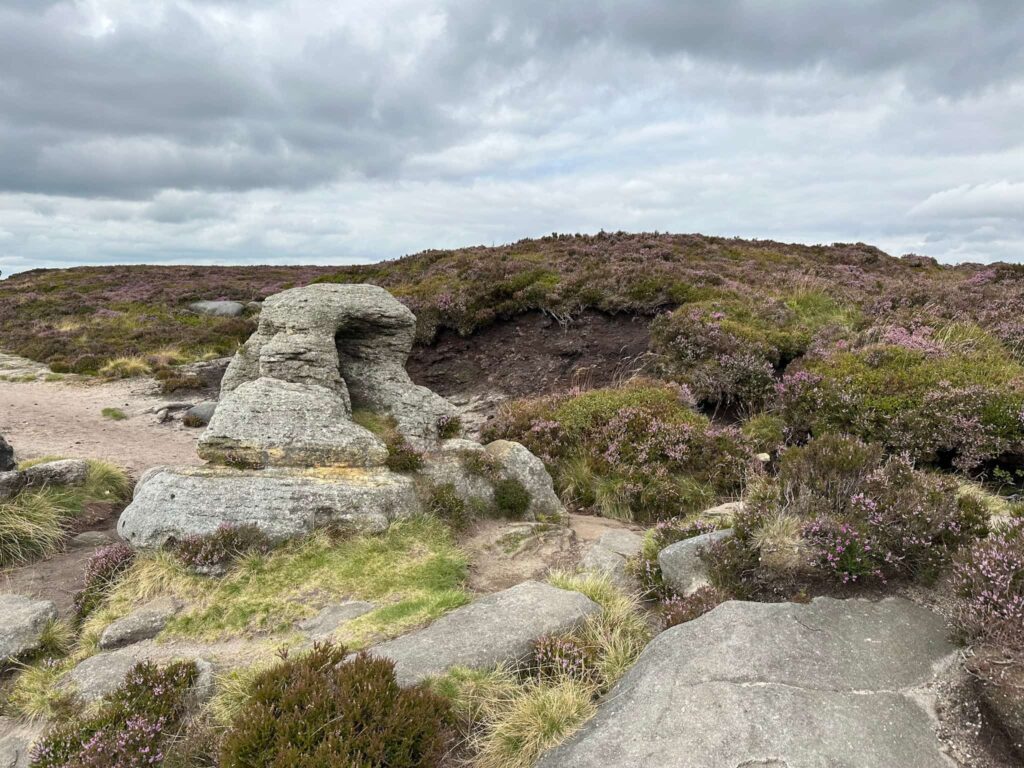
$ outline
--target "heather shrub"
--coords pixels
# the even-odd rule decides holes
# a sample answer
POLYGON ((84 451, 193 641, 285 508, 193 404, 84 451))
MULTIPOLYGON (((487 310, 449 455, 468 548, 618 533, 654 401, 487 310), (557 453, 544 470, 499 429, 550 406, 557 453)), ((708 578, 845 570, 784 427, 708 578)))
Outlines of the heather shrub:
POLYGON ((915 344, 876 343, 851 351, 838 351, 806 359, 802 370, 787 375, 777 387, 779 405, 790 441, 841 431, 881 445, 890 453, 906 453, 915 460, 972 472, 1007 455, 1024 456, 1024 368, 995 340, 978 333, 974 343, 966 345, 956 336, 949 337, 934 351, 915 344))
POLYGON ((128 570, 135 560, 136 554, 134 549, 126 542, 119 542, 98 549, 90 558, 86 564, 84 586, 74 597, 75 618, 78 623, 84 621, 103 601, 116 585, 120 577, 128 570))
POLYGON ((415 472, 423 467, 423 457, 421 453, 411 446, 402 434, 398 431, 396 423, 392 416, 381 414, 364 408, 354 409, 352 415, 353 421, 374 433, 385 442, 388 452, 386 463, 388 468, 396 472, 415 472))
POLYGON ((33 747, 31 754, 31 768, 133 768, 163 764, 165 743, 183 716, 188 702, 188 693, 196 678, 197 672, 194 663, 177 663, 161 668, 149 662, 142 662, 134 667, 117 690, 103 699, 95 712, 60 724, 33 747))
POLYGON ((520 481, 513 478, 504 478, 494 483, 494 501, 498 514, 503 517, 514 519, 520 519, 526 516, 531 500, 530 494, 520 481))
POLYGON ((984 534, 989 512, 977 498, 959 493, 955 478, 917 470, 905 455, 883 459, 881 450, 851 437, 827 436, 786 452, 781 458, 778 478, 764 479, 750 489, 745 510, 734 518, 735 541, 712 547, 705 557, 712 571, 712 583, 735 594, 752 594, 767 586, 789 591, 814 586, 817 581, 851 584, 871 580, 934 580, 958 550, 984 534))
POLYGON ((437 423, 438 435, 441 440, 456 438, 461 435, 463 426, 460 418, 457 416, 441 415, 438 419, 437 423))
POLYGON ((256 525, 223 523, 214 533, 206 535, 194 534, 185 536, 171 546, 174 555, 185 566, 201 573, 224 568, 239 558, 249 554, 266 554, 271 551, 273 544, 263 531, 256 525))
POLYGON ((727 596, 715 588, 708 586, 699 589, 689 596, 684 596, 673 595, 661 601, 659 608, 665 629, 694 620, 708 612, 726 600, 727 596))
POLYGON ((954 566, 954 584, 961 601, 957 619, 958 630, 965 639, 993 641, 1000 644, 1024 648, 1024 517, 1015 517, 963 552, 954 566))
POLYGON ((555 679, 565 677, 583 681, 592 681, 596 673, 594 666, 597 650, 584 644, 579 637, 572 634, 562 634, 560 635, 548 635, 538 639, 534 645, 532 667, 536 674, 543 679, 555 679))
POLYGON ((564 499, 606 516, 647 521, 662 519, 704 508, 718 496, 736 494, 741 486, 749 455, 736 429, 717 427, 686 405, 686 393, 677 386, 640 381, 625 386, 516 402, 486 431, 485 440, 504 438, 518 440, 546 462, 564 499))
POLYGON ((458 493, 453 483, 446 483, 433 487, 430 491, 427 502, 427 508, 430 513, 447 523, 456 531, 462 531, 469 527, 473 519, 472 511, 468 508, 466 503, 458 493))
POLYGON ((807 350, 816 331, 828 324, 852 326, 858 314, 819 292, 803 292, 782 300, 759 296, 748 298, 731 296, 685 305, 673 313, 660 316, 652 325, 652 348, 659 353, 663 372, 670 377, 687 385, 701 404, 716 407, 735 407, 747 411, 758 409, 767 403, 773 393, 776 372, 807 350))
POLYGON ((367 768, 427 768, 440 765, 450 740, 453 718, 449 703, 423 686, 402 689, 395 680, 393 663, 361 653, 347 661, 345 648, 317 644, 309 653, 271 668, 254 679, 248 700, 223 738, 220 756, 221 768, 257 768, 261 766, 292 766, 296 768, 327 768, 335 766, 359 766, 367 768))

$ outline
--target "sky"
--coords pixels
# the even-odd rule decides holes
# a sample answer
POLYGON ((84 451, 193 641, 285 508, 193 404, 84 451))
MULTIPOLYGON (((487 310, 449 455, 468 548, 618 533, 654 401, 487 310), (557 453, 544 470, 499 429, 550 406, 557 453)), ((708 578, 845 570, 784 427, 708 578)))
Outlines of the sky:
POLYGON ((1024 4, 1018 0, 470 0, 0 0, 0 273, 34 268, 117 263, 347 263, 376 261, 426 249, 502 243, 556 232, 671 231, 819 243, 865 241, 896 255, 913 252, 952 262, 1024 261, 1024 4))

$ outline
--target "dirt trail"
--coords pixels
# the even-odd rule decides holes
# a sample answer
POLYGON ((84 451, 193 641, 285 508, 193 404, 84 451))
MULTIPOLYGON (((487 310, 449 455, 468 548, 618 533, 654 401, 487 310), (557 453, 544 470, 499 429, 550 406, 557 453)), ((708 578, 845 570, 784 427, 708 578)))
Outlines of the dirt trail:
POLYGON ((72 458, 94 458, 107 460, 127 470, 136 478, 149 467, 162 464, 185 465, 201 463, 194 450, 201 430, 184 428, 178 421, 161 424, 151 410, 157 405, 178 400, 157 393, 157 384, 150 379, 96 383, 70 380, 56 382, 35 381, 25 382, 0 381, 0 432, 14 448, 19 459, 56 455, 72 458), (128 418, 122 421, 115 421, 101 415, 104 408, 120 408, 128 418))

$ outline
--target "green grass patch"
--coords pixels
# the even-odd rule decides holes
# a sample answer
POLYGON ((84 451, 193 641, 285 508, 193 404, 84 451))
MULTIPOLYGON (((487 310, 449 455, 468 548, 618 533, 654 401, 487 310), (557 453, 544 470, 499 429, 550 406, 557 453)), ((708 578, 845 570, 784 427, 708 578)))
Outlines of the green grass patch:
MULTIPOLYGON (((23 490, 7 501, 0 503, 0 567, 9 567, 52 555, 61 549, 65 537, 73 521, 88 502, 107 501, 121 502, 127 499, 131 489, 131 483, 125 472, 106 462, 90 459, 86 482, 80 487, 49 487, 23 490)), ((22 462, 19 466, 23 468, 55 459, 48 457, 22 462)))
POLYGON ((122 421, 128 418, 124 411, 119 408, 110 407, 101 409, 101 415, 105 418, 116 421, 122 421))
POLYGON ((84 626, 83 635, 97 635, 108 623, 150 599, 169 594, 188 602, 189 608, 169 623, 162 636, 214 640, 246 635, 290 632, 296 621, 314 615, 321 606, 350 597, 377 603, 377 609, 345 625, 335 639, 352 648, 360 648, 379 635, 394 635, 435 618, 469 600, 463 586, 468 560, 457 548, 446 525, 429 517, 419 517, 396 522, 381 535, 362 535, 338 541, 323 533, 286 544, 268 555, 250 555, 239 561, 222 579, 193 575, 166 552, 142 557, 122 579, 102 607, 84 626))

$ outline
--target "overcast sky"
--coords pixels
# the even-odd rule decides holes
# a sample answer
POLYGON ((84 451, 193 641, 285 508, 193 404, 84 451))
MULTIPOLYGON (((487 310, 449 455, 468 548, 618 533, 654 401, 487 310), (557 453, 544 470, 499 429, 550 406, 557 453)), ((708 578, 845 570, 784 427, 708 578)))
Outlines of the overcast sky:
POLYGON ((1019 0, 629 0, 221 0, 0 0, 0 268, 5 274, 34 267, 113 263, 337 263, 380 260, 427 248, 498 243, 551 233, 607 230, 697 232, 802 242, 867 241, 895 254, 918 252, 947 261, 1024 261, 1024 3, 1019 0))

